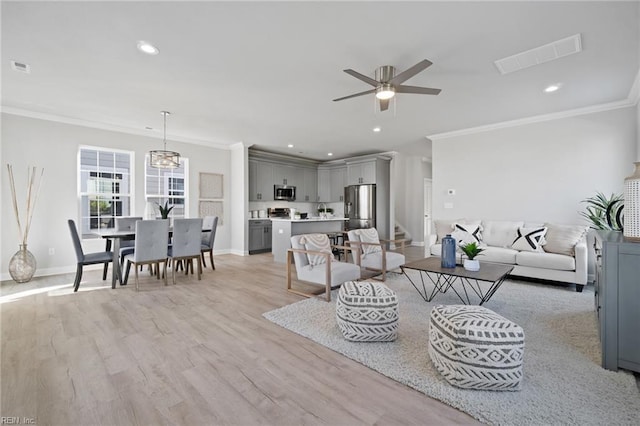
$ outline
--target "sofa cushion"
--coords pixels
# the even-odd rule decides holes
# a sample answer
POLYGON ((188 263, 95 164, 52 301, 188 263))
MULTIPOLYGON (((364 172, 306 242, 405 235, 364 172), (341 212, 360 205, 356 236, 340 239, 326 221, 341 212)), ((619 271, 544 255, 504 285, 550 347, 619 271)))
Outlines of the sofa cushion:
POLYGON ((483 242, 489 246, 498 247, 510 248, 517 235, 518 228, 524 226, 524 222, 498 221, 482 221, 483 226, 482 235, 483 242))
POLYGON ((516 256, 516 264, 522 266, 534 267, 539 268, 568 271, 571 271, 575 270, 575 258, 571 256, 557 254, 555 253, 544 253, 522 252, 518 252, 516 256))
POLYGON ((454 230, 451 235, 456 241, 458 247, 471 243, 477 243, 479 246, 482 242, 482 229, 481 222, 477 221, 472 223, 454 223, 454 230))
POLYGON ((441 256, 442 250, 442 245, 439 243, 435 244, 430 247, 430 254, 436 256, 441 256))
POLYGON ((578 225, 563 225, 547 223, 545 225, 548 229, 546 237, 547 242, 544 248, 546 252, 553 253, 562 254, 574 257, 575 253, 574 247, 584 236, 588 230, 588 226, 578 225))
POLYGON ((454 229, 453 228, 453 223, 464 223, 464 219, 456 219, 452 220, 434 220, 434 223, 436 231, 437 239, 436 243, 440 243, 445 236, 452 233, 454 229))
POLYGON ((486 261, 491 262, 495 262, 509 264, 515 264, 516 258, 518 251, 510 248, 495 247, 487 246, 481 254, 476 257, 476 259, 482 262, 486 261))
POLYGON ((517 236, 511 247, 516 250, 523 251, 538 252, 543 253, 542 245, 545 243, 545 235, 547 232, 547 227, 529 228, 520 227, 517 231, 517 236))

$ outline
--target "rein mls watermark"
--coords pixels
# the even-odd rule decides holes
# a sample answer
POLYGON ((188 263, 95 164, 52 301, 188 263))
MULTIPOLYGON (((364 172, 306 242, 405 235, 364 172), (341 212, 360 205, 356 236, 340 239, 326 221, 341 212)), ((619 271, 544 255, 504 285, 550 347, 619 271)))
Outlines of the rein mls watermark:
POLYGON ((33 417, 29 417, 7 416, 0 416, 0 425, 14 425, 25 424, 30 425, 28 424, 35 425, 37 420, 33 417))

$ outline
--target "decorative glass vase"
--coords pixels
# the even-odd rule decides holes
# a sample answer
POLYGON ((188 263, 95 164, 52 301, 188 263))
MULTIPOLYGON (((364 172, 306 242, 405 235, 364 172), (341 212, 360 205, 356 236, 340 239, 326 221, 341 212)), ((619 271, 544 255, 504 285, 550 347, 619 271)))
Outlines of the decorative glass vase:
POLYGON ((9 264, 9 273, 13 280, 18 283, 23 283, 31 280, 36 270, 37 263, 35 258, 31 252, 27 248, 27 244, 19 244, 20 249, 11 257, 9 264))
POLYGON ((626 178, 625 181, 624 204, 624 225, 623 234, 625 238, 635 241, 640 241, 640 162, 635 162, 635 170, 633 175, 626 178))
POLYGON ((442 239, 441 250, 441 268, 456 268, 456 241, 449 233, 442 239))

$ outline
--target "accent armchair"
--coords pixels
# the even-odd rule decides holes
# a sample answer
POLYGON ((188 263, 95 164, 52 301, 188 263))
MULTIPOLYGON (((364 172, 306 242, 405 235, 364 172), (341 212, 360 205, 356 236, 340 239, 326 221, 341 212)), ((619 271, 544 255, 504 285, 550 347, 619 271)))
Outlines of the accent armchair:
POLYGON ((358 229, 348 231, 348 241, 344 243, 355 248, 352 252, 353 263, 366 270, 376 272, 376 275, 382 275, 382 281, 386 281, 386 273, 390 271, 395 270, 405 263, 404 248, 405 240, 380 240, 376 228, 369 228, 367 229, 358 229), (401 244, 400 253, 388 251, 386 247, 387 243, 401 244))

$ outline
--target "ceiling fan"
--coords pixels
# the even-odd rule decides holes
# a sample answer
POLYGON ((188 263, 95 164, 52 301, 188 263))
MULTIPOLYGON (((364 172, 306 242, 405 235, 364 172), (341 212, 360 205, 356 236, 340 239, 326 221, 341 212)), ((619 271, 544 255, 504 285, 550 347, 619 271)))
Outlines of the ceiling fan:
POLYGON ((442 89, 429 88, 404 85, 400 84, 416 75, 432 65, 430 61, 425 59, 404 71, 396 75, 396 67, 388 65, 379 67, 375 73, 375 80, 369 77, 350 69, 343 70, 348 74, 373 86, 373 89, 347 96, 335 99, 332 101, 339 101, 373 93, 375 93, 376 98, 379 99, 380 110, 384 111, 388 109, 390 99, 394 97, 396 93, 410 93, 417 94, 438 95, 442 89))

